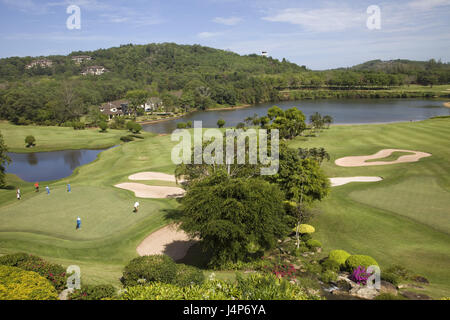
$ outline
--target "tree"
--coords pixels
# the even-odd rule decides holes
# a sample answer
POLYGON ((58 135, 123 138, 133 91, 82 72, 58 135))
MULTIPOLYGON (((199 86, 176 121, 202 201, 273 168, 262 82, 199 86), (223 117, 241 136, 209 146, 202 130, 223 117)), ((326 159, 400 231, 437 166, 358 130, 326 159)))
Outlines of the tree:
POLYGON ((179 122, 178 124, 177 122, 177 129, 186 129, 187 127, 187 123, 183 122, 179 122))
POLYGON ((125 98, 128 100, 130 105, 134 112, 134 115, 136 118, 137 114, 137 108, 145 104, 145 103, 149 97, 149 95, 148 91, 142 90, 130 90, 132 91, 128 91, 125 98))
POLYGON ((107 123, 103 121, 99 123, 99 127, 101 130, 101 132, 106 132, 108 127, 107 123))
POLYGON ((4 187, 5 183, 5 169, 6 171, 5 164, 11 163, 11 160, 7 154, 8 150, 8 149, 5 143, 4 144, 3 136, 0 131, 0 187, 4 187))
POLYGON ((139 133, 142 129, 142 126, 134 121, 131 121, 127 122, 126 126, 129 131, 135 133, 135 134, 139 133))
POLYGON ((230 261, 234 262, 247 260, 252 257, 262 257, 264 250, 274 248, 278 239, 287 233, 288 229, 286 222, 283 201, 283 194, 276 185, 271 184, 259 178, 246 179, 240 178, 233 179, 227 176, 226 172, 221 171, 196 183, 189 189, 182 201, 182 214, 179 220, 181 228, 191 236, 199 238, 202 249, 213 254, 209 265, 217 266, 230 261))
POLYGON ((323 121, 326 125, 327 123, 327 128, 329 128, 331 124, 332 124, 334 120, 332 116, 328 115, 326 115, 323 117, 323 121))
POLYGON ((226 120, 220 119, 217 121, 217 124, 218 128, 223 128, 226 122, 224 121, 226 120))
POLYGON ((314 114, 310 116, 310 122, 312 125, 314 129, 321 129, 323 125, 324 122, 322 117, 319 112, 315 112, 314 114))
POLYGON ((25 139, 26 147, 31 147, 35 145, 35 141, 36 141, 35 137, 31 135, 28 135, 25 139))

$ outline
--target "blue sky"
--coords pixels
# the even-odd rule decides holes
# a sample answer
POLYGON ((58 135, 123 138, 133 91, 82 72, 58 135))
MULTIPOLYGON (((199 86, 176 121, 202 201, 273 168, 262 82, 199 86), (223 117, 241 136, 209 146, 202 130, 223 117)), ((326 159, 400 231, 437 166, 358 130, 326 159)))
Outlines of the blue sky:
POLYGON ((410 0, 377 2, 373 0, 338 1, 250 0, 104 0, 0 0, 0 57, 66 54, 78 50, 94 50, 128 43, 141 44, 156 42, 173 42, 183 44, 199 44, 233 51, 241 54, 258 53, 266 51, 275 58, 288 60, 313 69, 322 69, 350 66, 374 59, 386 60, 400 58, 417 60, 440 59, 445 62, 450 62, 450 0, 410 0), (81 30, 69 30, 66 26, 67 15, 66 10, 71 3, 81 8, 81 30), (371 30, 367 28, 366 23, 368 17, 367 8, 371 5, 377 5, 381 11, 381 29, 371 30))

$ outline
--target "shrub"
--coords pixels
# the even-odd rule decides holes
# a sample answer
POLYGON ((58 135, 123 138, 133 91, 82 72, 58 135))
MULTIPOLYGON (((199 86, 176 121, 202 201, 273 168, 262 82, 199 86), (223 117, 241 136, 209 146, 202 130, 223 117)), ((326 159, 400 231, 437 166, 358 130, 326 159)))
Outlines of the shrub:
POLYGON ((101 130, 101 132, 106 132, 108 127, 107 123, 103 121, 99 123, 99 127, 101 130))
POLYGON ((177 266, 173 260, 167 255, 150 255, 136 258, 130 261, 125 267, 122 278, 121 280, 124 286, 134 286, 143 283, 143 284, 155 281, 166 283, 172 283, 177 273, 177 266))
POLYGON ((302 234, 310 234, 315 232, 315 228, 313 226, 306 224, 300 224, 299 227, 299 233, 302 234))
POLYGON ((134 133, 138 133, 142 130, 142 126, 134 121, 129 121, 128 123, 127 121, 126 127, 129 131, 134 133))
POLYGON ((129 142, 134 141, 134 138, 132 136, 126 135, 128 136, 124 136, 120 137, 120 139, 121 141, 127 143, 125 142, 129 142))
POLYGON ((312 239, 311 239, 307 241, 306 244, 309 248, 320 248, 322 247, 322 243, 320 241, 312 239))
POLYGON ((56 290, 49 282, 49 281, 35 272, 27 271, 14 267, 2 265, 0 267, 0 300, 56 300, 58 296, 56 290))
POLYGON ((360 266, 367 268, 368 267, 372 265, 377 265, 378 267, 378 264, 372 257, 364 255, 351 255, 346 259, 345 264, 348 271, 351 272, 360 266))
POLYGON ((0 265, 5 265, 19 268, 28 271, 33 271, 45 278, 48 279, 58 292, 60 292, 65 289, 67 278, 65 270, 61 265, 48 262, 37 256, 31 255, 24 253, 17 253, 0 257, 0 265))
POLYGON ((35 141, 36 141, 35 137, 31 135, 28 135, 25 139, 26 147, 30 147, 35 145, 35 141))
POLYGON ((325 270, 327 270, 331 271, 336 272, 336 273, 340 271, 341 265, 335 260, 330 259, 326 259, 322 264, 322 268, 325 270))
POLYGON ((84 130, 86 126, 85 127, 85 123, 81 122, 77 121, 79 122, 73 122, 72 125, 75 131, 76 130, 84 130))
POLYGON ((187 121, 186 126, 187 124, 187 128, 192 128, 192 121, 187 121))
POLYGON ((305 233, 306 234, 301 234, 300 237, 301 240, 305 242, 306 242, 311 239, 312 239, 312 238, 311 234, 305 233))
POLYGON ((106 284, 108 285, 82 285, 80 290, 76 290, 68 296, 70 300, 100 300, 109 298, 112 299, 116 297, 116 289, 112 285, 106 284))
POLYGON ((337 279, 337 273, 331 270, 325 270, 321 275, 320 279, 325 283, 335 282, 337 279))
POLYGON ((217 126, 220 128, 224 127, 225 123, 226 123, 225 120, 221 119, 220 118, 217 122, 217 126))
POLYGON ((398 279, 408 280, 412 278, 413 277, 412 272, 400 265, 393 265, 384 271, 384 273, 387 273, 392 274, 398 277, 398 279))
POLYGON ((346 263, 347 258, 351 256, 349 253, 343 250, 332 250, 329 254, 328 260, 334 260, 339 263, 339 264, 341 267, 345 266, 345 261, 346 263))
POLYGON ((179 122, 178 124, 177 122, 177 129, 185 129, 187 128, 187 124, 183 122, 179 122))
POLYGON ((390 283, 396 286, 398 285, 400 281, 400 277, 394 273, 388 272, 382 272, 381 275, 381 279, 390 283))
POLYGON ((371 274, 368 273, 365 267, 359 266, 356 269, 355 268, 349 278, 356 283, 366 285, 367 281, 371 274))
POLYGON ((192 285, 201 285, 204 281, 205 278, 203 272, 199 269, 195 267, 186 265, 184 264, 178 264, 177 266, 175 278, 173 279, 172 283, 178 286, 182 287, 192 285))
POLYGON ((296 278, 296 271, 293 265, 291 264, 289 265, 276 265, 273 267, 272 272, 276 277, 281 279, 282 278, 289 280, 289 281, 296 278))

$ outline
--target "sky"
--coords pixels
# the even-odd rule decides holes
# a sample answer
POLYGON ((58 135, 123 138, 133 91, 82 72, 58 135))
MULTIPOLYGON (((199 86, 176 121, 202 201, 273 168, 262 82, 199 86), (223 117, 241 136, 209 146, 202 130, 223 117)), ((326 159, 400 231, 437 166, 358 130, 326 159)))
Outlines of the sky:
POLYGON ((74 51, 107 48, 131 43, 136 44, 171 42, 182 44, 197 44, 231 51, 241 54, 261 53, 265 51, 274 58, 288 60, 315 70, 352 66, 369 60, 378 59, 386 60, 395 59, 428 60, 432 58, 450 63, 450 0, 410 0, 377 2, 373 0, 309 1, 289 0, 75 0, 0 0, 0 57, 27 56, 66 55, 74 51), (66 11, 71 4, 80 8, 80 29, 68 28, 67 22, 77 22, 70 18, 74 11, 66 11))

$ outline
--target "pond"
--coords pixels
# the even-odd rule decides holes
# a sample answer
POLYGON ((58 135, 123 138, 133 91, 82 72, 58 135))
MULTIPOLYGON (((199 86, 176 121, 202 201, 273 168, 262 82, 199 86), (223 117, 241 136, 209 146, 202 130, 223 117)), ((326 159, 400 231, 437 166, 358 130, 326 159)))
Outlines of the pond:
POLYGON ((216 123, 218 119, 224 119, 226 122, 226 127, 233 127, 246 118, 255 114, 262 115, 266 115, 269 108, 276 105, 283 109, 287 109, 293 107, 299 108, 305 115, 308 121, 311 114, 318 112, 323 115, 331 115, 334 119, 334 124, 353 124, 382 123, 402 121, 411 121, 423 120, 435 116, 446 115, 450 115, 450 108, 443 107, 443 102, 434 100, 402 99, 350 99, 328 100, 308 100, 268 103, 260 104, 245 108, 230 110, 200 111, 191 113, 182 118, 144 125, 144 130, 157 133, 170 133, 175 130, 178 122, 183 122, 201 120, 203 127, 217 127, 216 123))
POLYGON ((76 168, 89 163, 93 161, 97 158, 98 154, 106 149, 91 150, 87 149, 83 149, 79 150, 69 150, 49 152, 23 153, 7 153, 13 162, 5 169, 7 173, 15 174, 23 180, 29 182, 35 182, 61 179, 71 175, 76 168))

